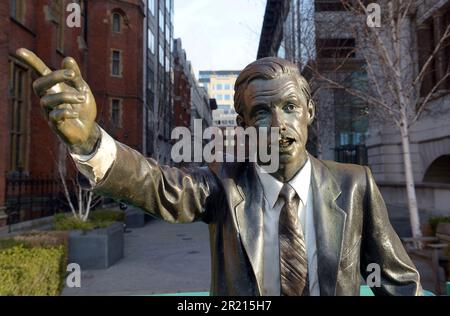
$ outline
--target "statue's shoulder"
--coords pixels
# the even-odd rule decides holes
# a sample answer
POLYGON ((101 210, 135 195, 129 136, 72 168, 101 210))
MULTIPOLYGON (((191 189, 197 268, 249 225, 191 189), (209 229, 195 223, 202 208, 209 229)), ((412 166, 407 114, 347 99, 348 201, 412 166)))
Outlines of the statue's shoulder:
POLYGON ((209 170, 213 172, 219 179, 236 179, 244 173, 247 169, 251 167, 251 163, 239 162, 222 162, 220 163, 214 163, 208 164, 208 166, 209 170))
POLYGON ((339 181, 354 181, 359 180, 365 182, 366 176, 366 169, 364 166, 355 164, 346 163, 342 163, 334 161, 328 160, 322 160, 312 157, 313 167, 315 164, 315 170, 319 166, 323 167, 333 174, 334 178, 339 181))

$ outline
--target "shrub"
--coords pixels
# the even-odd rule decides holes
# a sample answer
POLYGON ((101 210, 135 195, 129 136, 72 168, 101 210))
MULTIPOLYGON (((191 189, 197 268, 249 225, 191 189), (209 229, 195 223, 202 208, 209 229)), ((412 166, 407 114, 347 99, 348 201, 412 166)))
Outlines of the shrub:
POLYGON ((18 236, 14 238, 16 242, 21 242, 31 247, 54 247, 61 246, 68 247, 68 236, 67 232, 63 231, 44 231, 46 232, 38 231, 34 231, 32 232, 18 236))
POLYGON ((101 210, 96 210, 92 212, 90 216, 90 220, 94 222, 107 222, 124 221, 125 217, 125 215, 123 211, 117 211, 105 209, 99 209, 101 210))
POLYGON ((430 217, 428 221, 429 225, 430 225, 433 236, 436 234, 436 230, 439 223, 450 223, 450 216, 432 216, 434 217, 430 217))
POLYGON ((28 248, 23 245, 17 245, 0 251, 0 295, 15 296, 25 295, 42 296, 52 296, 59 295, 62 288, 67 265, 66 254, 66 248, 63 246, 45 248, 33 247, 28 248))
POLYGON ((23 242, 19 240, 12 238, 8 238, 6 239, 0 239, 0 251, 6 249, 21 245, 23 246, 27 246, 26 243, 23 242))
POLYGON ((54 216, 54 229, 58 231, 80 230, 87 231, 92 230, 96 227, 95 226, 92 222, 88 221, 83 221, 80 219, 73 216, 68 216, 65 214, 58 214, 54 216))
POLYGON ((103 228, 107 227, 113 223, 117 221, 124 221, 124 212, 115 211, 111 210, 96 210, 91 213, 90 217, 87 221, 83 221, 71 215, 63 214, 58 214, 54 216, 54 229, 60 231, 76 230, 89 231, 98 228, 103 228))

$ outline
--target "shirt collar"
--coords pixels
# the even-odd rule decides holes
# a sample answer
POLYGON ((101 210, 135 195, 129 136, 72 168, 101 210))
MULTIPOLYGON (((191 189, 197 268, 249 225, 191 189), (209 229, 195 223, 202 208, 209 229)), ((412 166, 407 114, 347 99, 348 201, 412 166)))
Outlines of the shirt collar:
MULTIPOLYGON (((258 164, 255 164, 257 173, 263 188, 264 195, 271 208, 273 208, 278 199, 283 183, 264 171, 262 169, 258 164)), ((288 183, 294 188, 304 205, 306 202, 308 197, 311 177, 311 165, 309 157, 305 164, 299 172, 288 183)))

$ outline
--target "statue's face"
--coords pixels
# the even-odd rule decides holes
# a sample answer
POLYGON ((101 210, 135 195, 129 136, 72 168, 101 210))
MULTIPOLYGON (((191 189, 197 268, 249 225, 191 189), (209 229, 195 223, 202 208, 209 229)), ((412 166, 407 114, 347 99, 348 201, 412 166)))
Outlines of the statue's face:
POLYGON ((268 80, 258 79, 249 83, 244 95, 245 102, 244 117, 244 123, 248 126, 273 128, 276 127, 280 129, 279 150, 280 154, 279 157, 280 164, 292 170, 297 170, 302 167, 306 159, 306 151, 305 147, 308 135, 308 126, 312 121, 314 114, 314 109, 312 105, 308 105, 305 97, 301 91, 298 83, 290 74, 276 79, 268 80))

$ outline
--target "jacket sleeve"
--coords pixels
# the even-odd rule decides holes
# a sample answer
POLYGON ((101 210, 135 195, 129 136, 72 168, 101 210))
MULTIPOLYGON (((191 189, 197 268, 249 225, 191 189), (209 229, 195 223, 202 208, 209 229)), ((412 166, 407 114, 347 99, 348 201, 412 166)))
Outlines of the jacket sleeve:
POLYGON ((363 236, 361 254, 361 272, 365 280, 368 280, 369 275, 372 275, 371 279, 376 276, 371 274, 377 269, 367 271, 367 267, 372 263, 378 264, 380 268, 380 280, 379 287, 376 283, 371 288, 375 295, 423 295, 418 271, 407 254, 398 236, 394 230, 389 220, 385 203, 370 171, 366 166, 366 173, 367 185, 365 199, 365 209, 363 227, 363 236))
POLYGON ((94 192, 140 208, 156 217, 172 223, 187 223, 201 220, 209 223, 214 220, 214 208, 212 204, 220 192, 219 187, 219 182, 215 175, 207 168, 182 169, 159 165, 155 160, 145 158, 138 152, 116 141, 117 152, 115 160, 103 179, 93 187, 94 192))

